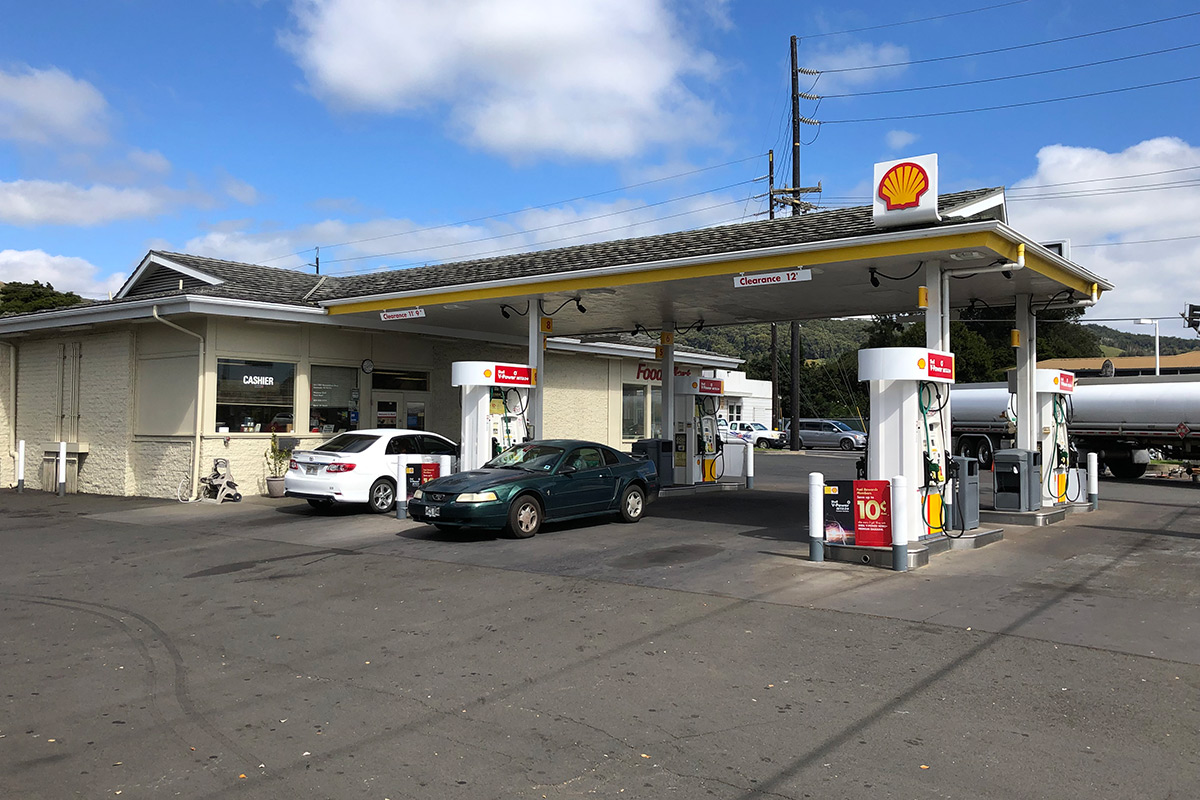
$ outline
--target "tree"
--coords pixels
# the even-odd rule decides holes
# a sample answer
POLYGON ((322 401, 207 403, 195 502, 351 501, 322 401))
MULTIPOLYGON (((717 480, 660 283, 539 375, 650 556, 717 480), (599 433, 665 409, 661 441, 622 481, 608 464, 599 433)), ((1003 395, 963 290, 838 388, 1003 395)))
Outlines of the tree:
POLYGON ((57 292, 49 282, 44 285, 37 281, 31 283, 11 282, 0 285, 0 314, 11 313, 20 313, 50 309, 79 304, 84 301, 78 294, 57 292))

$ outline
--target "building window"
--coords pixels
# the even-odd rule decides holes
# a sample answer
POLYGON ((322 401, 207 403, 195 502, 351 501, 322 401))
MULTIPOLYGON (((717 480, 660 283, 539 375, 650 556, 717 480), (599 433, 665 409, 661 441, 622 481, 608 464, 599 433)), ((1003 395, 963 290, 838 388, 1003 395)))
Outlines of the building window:
POLYGON ((728 407, 728 410, 730 421, 736 422, 742 420, 742 407, 741 403, 735 404, 730 403, 728 407))
POLYGON ((314 365, 311 366, 309 432, 330 433, 356 429, 357 425, 352 420, 352 412, 357 412, 358 368, 314 365))
POLYGON ((236 359, 218 359, 217 368, 216 415, 217 432, 290 432, 295 430, 294 403, 295 363, 252 361, 236 359))
POLYGON ((429 391, 430 381, 428 372, 411 370, 391 371, 384 371, 376 370, 373 374, 372 384, 373 390, 384 391, 429 391))
POLYGON ((630 385, 623 385, 622 422, 622 439, 636 439, 645 438, 646 424, 646 385, 630 385))

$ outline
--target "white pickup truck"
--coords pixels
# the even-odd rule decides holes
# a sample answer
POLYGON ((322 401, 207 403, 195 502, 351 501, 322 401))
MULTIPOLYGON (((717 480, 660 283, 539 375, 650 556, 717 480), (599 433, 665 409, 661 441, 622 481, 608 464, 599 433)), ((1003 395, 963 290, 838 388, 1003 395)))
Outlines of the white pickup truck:
POLYGON ((786 437, 782 431, 772 430, 762 423, 756 422, 735 421, 731 423, 719 418, 719 425, 723 427, 728 425, 731 430, 740 433, 744 436, 751 436, 755 447, 772 448, 780 449, 786 446, 786 437))

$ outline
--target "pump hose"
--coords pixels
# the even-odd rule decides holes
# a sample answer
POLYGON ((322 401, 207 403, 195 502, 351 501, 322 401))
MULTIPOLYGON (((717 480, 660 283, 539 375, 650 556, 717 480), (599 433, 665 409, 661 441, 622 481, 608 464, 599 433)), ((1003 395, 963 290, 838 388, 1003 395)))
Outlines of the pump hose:
MULTIPOLYGON (((941 400, 936 384, 921 382, 918 388, 918 404, 922 419, 925 436, 925 458, 928 459, 931 446, 931 441, 928 414, 930 410, 940 412, 944 407, 944 401, 935 409, 927 399, 932 394, 941 400)), ((936 526, 933 522, 929 506, 929 493, 924 491, 921 502, 923 522, 931 533, 942 533, 952 538, 963 535, 960 533, 956 536, 950 532, 945 520, 945 496, 940 490, 938 494, 941 499, 941 518, 936 526)), ((927 466, 922 465, 926 475, 924 484, 922 488, 927 489, 931 488, 929 481, 927 466)))

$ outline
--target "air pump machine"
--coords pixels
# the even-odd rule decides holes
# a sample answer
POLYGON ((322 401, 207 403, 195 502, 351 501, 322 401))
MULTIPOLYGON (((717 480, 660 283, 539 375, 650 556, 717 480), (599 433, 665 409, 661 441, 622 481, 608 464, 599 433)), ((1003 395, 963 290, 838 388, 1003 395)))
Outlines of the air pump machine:
POLYGON ((462 387, 462 418, 460 456, 460 469, 465 470, 476 469, 503 450, 529 438, 526 410, 529 402, 529 389, 536 385, 536 370, 526 365, 476 361, 462 361, 451 364, 451 385, 462 387))
POLYGON ((876 348, 859 350, 858 379, 869 382, 870 413, 867 480, 887 480, 900 475, 905 477, 910 496, 906 498, 907 519, 893 519, 893 525, 901 525, 906 533, 905 540, 910 543, 919 541, 922 537, 941 534, 949 522, 944 520, 943 500, 947 495, 948 444, 950 437, 948 405, 949 387, 954 381, 954 353, 924 348, 876 348))
POLYGON ((1073 394, 1075 382, 1075 373, 1049 369, 1036 369, 1034 385, 1036 395, 1035 408, 1039 422, 1039 448, 1042 455, 1041 506, 1046 507, 1067 501, 1068 474, 1070 465, 1068 429, 1069 396, 1073 394))
POLYGON ((717 413, 725 382, 719 379, 677 375, 675 379, 674 475, 675 486, 688 486, 717 480, 718 459, 722 446, 717 420, 717 413))

